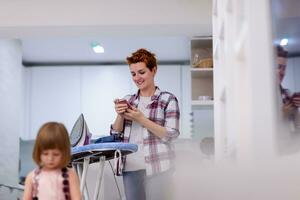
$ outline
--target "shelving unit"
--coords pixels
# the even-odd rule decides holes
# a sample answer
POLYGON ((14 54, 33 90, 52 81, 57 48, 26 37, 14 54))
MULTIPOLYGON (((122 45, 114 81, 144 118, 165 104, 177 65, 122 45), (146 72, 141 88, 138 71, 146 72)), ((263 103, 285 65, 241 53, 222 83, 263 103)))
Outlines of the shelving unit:
POLYGON ((192 138, 214 137, 214 130, 213 113, 214 105, 213 72, 213 67, 209 66, 205 68, 199 65, 196 67, 197 63, 202 60, 200 59, 212 58, 212 37, 199 37, 191 39, 191 66, 190 70, 191 80, 191 109, 192 113, 191 116, 192 128, 191 126, 192 134, 192 138), (206 100, 202 99, 205 95, 208 99, 206 100))
POLYGON ((192 100, 192 107, 195 109, 202 108, 200 107, 205 107, 213 109, 213 102, 214 104, 213 100, 192 100))
POLYGON ((191 78, 192 84, 191 82, 192 88, 192 101, 196 101, 199 100, 199 97, 204 96, 210 96, 213 100, 213 68, 191 68, 191 78))

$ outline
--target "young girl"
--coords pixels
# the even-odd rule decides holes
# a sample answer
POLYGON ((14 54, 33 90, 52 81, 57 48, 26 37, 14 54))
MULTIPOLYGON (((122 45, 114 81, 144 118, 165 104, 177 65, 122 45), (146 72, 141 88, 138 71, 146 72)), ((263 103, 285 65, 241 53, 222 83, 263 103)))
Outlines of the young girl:
POLYGON ((63 124, 55 122, 48 122, 41 127, 38 133, 33 150, 33 158, 38 167, 29 173, 26 178, 23 200, 80 200, 81 196, 79 186, 79 180, 74 170, 67 168, 71 158, 71 151, 70 142, 67 130, 63 124))

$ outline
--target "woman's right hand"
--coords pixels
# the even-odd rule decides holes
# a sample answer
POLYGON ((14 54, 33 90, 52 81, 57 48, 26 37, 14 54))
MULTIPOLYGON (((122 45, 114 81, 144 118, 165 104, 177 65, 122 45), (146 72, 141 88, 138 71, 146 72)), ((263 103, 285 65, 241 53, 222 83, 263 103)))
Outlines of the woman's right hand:
POLYGON ((115 99, 114 102, 115 106, 115 110, 117 114, 123 116, 123 115, 126 111, 128 107, 128 105, 126 103, 120 102, 120 99, 115 99))
POLYGON ((282 109, 285 115, 288 115, 292 113, 296 108, 293 104, 292 101, 290 101, 284 104, 282 109))

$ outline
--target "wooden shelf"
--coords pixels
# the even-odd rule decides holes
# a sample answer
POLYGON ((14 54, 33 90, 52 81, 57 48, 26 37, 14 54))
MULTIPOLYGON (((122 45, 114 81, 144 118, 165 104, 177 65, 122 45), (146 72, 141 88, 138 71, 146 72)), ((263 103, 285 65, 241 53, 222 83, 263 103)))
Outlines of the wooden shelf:
POLYGON ((192 107, 197 108, 209 108, 213 109, 214 103, 214 101, 212 100, 192 100, 192 107))
POLYGON ((193 37, 191 40, 191 49, 200 48, 198 47, 204 48, 211 47, 212 45, 212 37, 210 36, 206 36, 202 37, 200 36, 198 37, 193 37))
POLYGON ((198 78, 213 77, 213 68, 191 68, 192 78, 198 78))

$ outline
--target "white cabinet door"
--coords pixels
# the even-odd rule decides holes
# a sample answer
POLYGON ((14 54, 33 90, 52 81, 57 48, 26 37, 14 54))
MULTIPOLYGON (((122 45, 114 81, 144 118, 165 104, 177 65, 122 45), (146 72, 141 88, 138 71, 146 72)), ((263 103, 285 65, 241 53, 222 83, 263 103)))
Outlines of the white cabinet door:
POLYGON ((180 137, 183 138, 191 138, 192 125, 191 120, 191 115, 192 111, 191 106, 191 85, 190 66, 188 65, 185 65, 181 66, 181 81, 182 79, 181 88, 181 97, 182 95, 181 102, 182 107, 181 112, 181 132, 180 137))
POLYGON ((31 79, 29 92, 30 92, 29 106, 28 113, 25 115, 29 117, 29 125, 28 129, 29 131, 27 139, 34 139, 40 126, 44 123, 50 121, 58 121, 64 123, 69 131, 70 131, 80 112, 80 67, 32 67, 30 80, 31 79))

